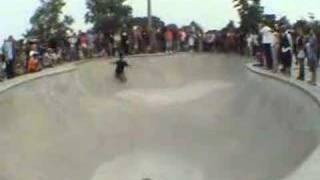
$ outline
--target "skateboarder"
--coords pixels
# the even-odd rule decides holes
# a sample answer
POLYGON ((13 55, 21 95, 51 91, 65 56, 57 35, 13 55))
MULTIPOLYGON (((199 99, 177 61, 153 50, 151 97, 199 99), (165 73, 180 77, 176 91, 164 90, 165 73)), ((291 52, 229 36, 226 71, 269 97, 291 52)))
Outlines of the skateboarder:
POLYGON ((127 80, 127 79, 125 75, 125 68, 129 66, 129 64, 124 60, 123 53, 121 52, 119 52, 119 60, 113 63, 114 64, 116 65, 115 73, 115 77, 121 81, 122 82, 126 82, 127 80))

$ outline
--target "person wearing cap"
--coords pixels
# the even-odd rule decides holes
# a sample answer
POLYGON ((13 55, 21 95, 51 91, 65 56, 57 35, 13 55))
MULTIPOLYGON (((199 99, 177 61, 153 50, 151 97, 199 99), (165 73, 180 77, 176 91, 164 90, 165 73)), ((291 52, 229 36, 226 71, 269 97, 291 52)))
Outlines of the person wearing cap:
POLYGON ((260 33, 262 37, 262 41, 265 58, 266 62, 266 66, 268 70, 272 70, 273 68, 273 62, 272 51, 272 47, 274 39, 274 36, 271 28, 265 24, 260 24, 260 33))
POLYGON ((36 51, 30 51, 30 58, 28 62, 28 73, 32 73, 40 71, 41 67, 40 69, 40 65, 38 57, 38 52, 36 51))

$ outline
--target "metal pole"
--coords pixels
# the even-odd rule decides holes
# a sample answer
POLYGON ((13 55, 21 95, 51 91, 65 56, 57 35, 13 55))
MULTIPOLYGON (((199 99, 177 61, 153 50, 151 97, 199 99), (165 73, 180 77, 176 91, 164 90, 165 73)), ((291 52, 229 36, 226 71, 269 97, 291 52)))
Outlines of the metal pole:
POLYGON ((148 4, 148 25, 149 31, 152 31, 152 5, 151 0, 147 0, 148 4))
POLYGON ((148 28, 150 40, 149 45, 149 49, 151 52, 155 52, 157 48, 156 38, 155 37, 155 33, 153 28, 152 15, 152 4, 151 0, 147 0, 148 6, 148 28))

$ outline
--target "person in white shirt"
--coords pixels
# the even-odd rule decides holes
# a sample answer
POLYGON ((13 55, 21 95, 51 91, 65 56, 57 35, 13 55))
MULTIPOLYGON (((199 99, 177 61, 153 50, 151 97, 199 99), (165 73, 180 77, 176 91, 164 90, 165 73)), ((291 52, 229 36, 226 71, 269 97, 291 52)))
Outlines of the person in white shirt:
POLYGON ((11 35, 4 43, 3 46, 3 50, 4 50, 3 54, 5 55, 6 59, 6 71, 7 76, 9 79, 14 77, 15 75, 14 66, 16 58, 16 48, 15 44, 16 44, 14 39, 11 35))
POLYGON ((259 41, 258 40, 259 38, 257 34, 252 33, 248 35, 247 40, 247 45, 249 49, 250 53, 250 55, 255 56, 256 54, 257 49, 259 45, 259 41))
POLYGON ((274 36, 271 28, 266 25, 264 25, 260 24, 260 33, 262 37, 262 43, 265 57, 266 63, 266 65, 267 69, 272 70, 273 66, 272 46, 274 41, 274 36))
POLYGON ((273 71, 274 73, 278 72, 279 68, 280 60, 280 49, 281 37, 280 28, 276 23, 274 30, 273 37, 274 35, 273 49, 272 47, 273 51, 273 71))

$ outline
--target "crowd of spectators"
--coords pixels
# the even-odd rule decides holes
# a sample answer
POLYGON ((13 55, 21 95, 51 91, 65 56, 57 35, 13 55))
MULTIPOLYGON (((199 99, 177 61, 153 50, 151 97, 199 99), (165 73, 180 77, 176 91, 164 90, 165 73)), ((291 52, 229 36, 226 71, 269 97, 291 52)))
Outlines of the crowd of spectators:
POLYGON ((296 78, 299 80, 304 81, 306 80, 306 64, 310 72, 310 78, 308 82, 313 85, 316 85, 317 81, 317 71, 319 64, 320 50, 319 52, 320 42, 315 32, 311 27, 306 30, 302 28, 293 29, 287 26, 282 25, 282 26, 275 25, 271 27, 266 24, 260 24, 260 32, 257 34, 250 34, 247 40, 249 48, 251 52, 256 58, 258 62, 255 66, 260 66, 265 68, 275 73, 280 72, 288 76, 294 76, 293 69, 294 63, 298 69, 298 74, 296 78))
POLYGON ((316 84, 316 74, 319 61, 319 39, 311 28, 306 32, 301 29, 293 30, 287 27, 275 25, 271 27, 265 24, 260 24, 260 33, 253 33, 247 34, 243 33, 237 29, 230 29, 226 31, 209 31, 205 33, 192 27, 177 28, 169 26, 158 29, 152 33, 149 32, 144 28, 138 26, 128 29, 126 28, 115 33, 111 32, 106 33, 89 31, 85 32, 68 32, 64 38, 57 38, 46 41, 37 39, 28 39, 16 40, 11 36, 6 39, 0 47, 0 81, 28 73, 38 72, 45 68, 49 68, 62 63, 100 57, 111 57, 116 56, 120 50, 126 55, 145 53, 154 53, 161 52, 169 54, 176 52, 219 52, 228 53, 251 54, 256 58, 258 62, 256 66, 261 66, 266 68, 275 72, 279 71, 287 75, 291 74, 293 60, 299 65, 299 80, 305 80, 305 65, 307 64, 311 73, 311 78, 309 82, 314 85, 316 84))
POLYGON ((200 51, 202 47, 202 33, 195 31, 184 29, 175 29, 168 27, 162 28, 153 33, 151 33, 138 26, 136 26, 129 30, 122 30, 115 33, 110 32, 106 33, 89 31, 85 32, 79 31, 78 33, 68 32, 65 38, 58 38, 49 40, 27 39, 16 40, 11 36, 6 39, 0 46, 0 68, 0 81, 24 74, 36 72, 40 71, 44 68, 54 67, 56 65, 65 62, 71 62, 86 59, 101 57, 109 57, 116 56, 120 49, 126 55, 144 53, 152 53, 161 52, 172 53, 178 51, 200 51))

